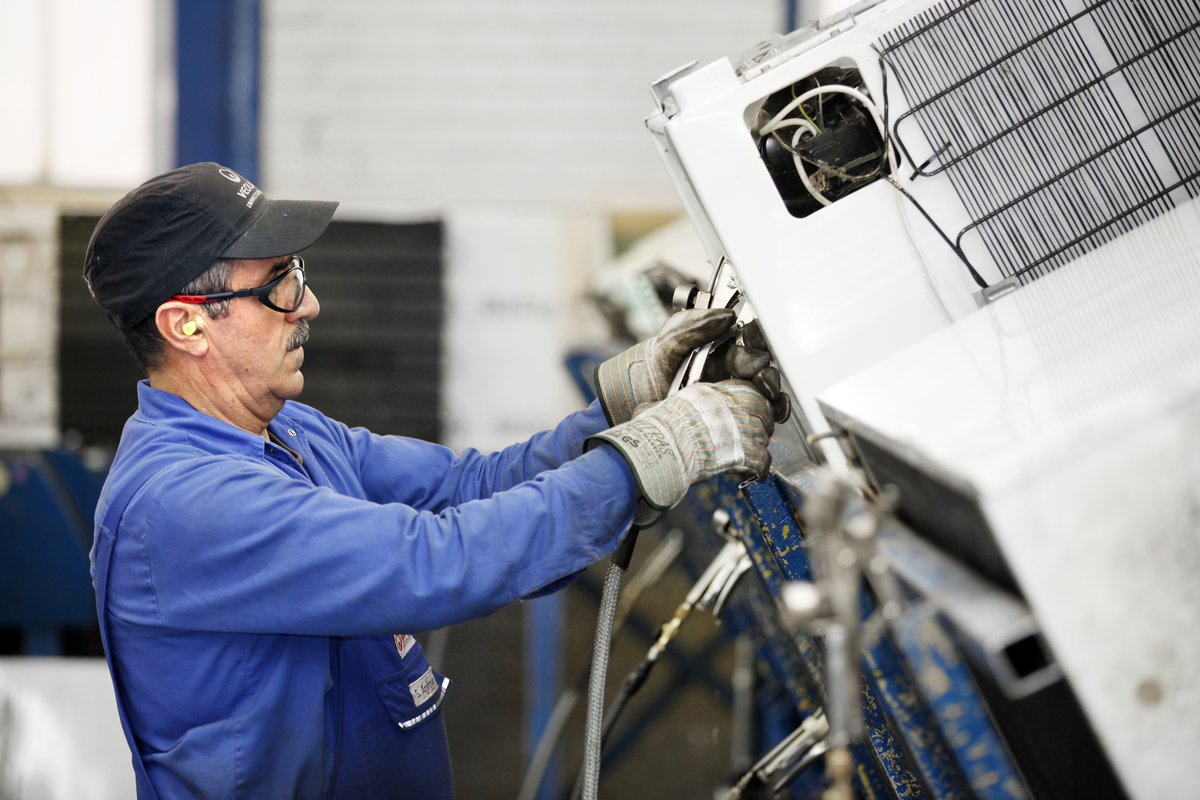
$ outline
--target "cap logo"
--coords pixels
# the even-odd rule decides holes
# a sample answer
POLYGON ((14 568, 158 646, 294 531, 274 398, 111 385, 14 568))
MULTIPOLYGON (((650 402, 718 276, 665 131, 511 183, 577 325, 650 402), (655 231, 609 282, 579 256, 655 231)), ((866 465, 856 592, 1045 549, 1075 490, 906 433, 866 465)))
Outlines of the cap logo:
POLYGON ((219 169, 219 173, 228 180, 235 182, 241 182, 242 178, 232 171, 223 167, 219 169))

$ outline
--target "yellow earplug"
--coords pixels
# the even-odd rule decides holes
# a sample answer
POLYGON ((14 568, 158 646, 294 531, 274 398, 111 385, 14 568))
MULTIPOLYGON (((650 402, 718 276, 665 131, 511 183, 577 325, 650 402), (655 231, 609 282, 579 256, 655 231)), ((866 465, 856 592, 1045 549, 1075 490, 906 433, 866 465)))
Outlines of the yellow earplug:
POLYGON ((182 327, 182 331, 189 336, 193 335, 197 330, 197 326, 195 320, 188 320, 182 327))

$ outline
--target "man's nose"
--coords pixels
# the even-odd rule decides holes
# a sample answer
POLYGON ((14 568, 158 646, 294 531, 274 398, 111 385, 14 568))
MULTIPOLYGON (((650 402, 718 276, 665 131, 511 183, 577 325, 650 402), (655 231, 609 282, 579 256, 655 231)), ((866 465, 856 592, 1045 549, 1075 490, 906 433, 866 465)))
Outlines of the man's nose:
POLYGON ((287 314, 288 321, 293 323, 301 319, 312 319, 317 317, 320 312, 320 303, 310 286, 305 286, 305 294, 301 304, 297 309, 287 314))

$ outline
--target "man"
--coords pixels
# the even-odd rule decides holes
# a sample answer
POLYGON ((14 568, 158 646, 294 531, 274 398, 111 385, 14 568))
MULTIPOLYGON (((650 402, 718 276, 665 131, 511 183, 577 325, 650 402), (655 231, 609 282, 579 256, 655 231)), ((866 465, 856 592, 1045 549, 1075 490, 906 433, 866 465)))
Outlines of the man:
POLYGON ((764 471, 772 416, 768 402, 745 381, 689 388, 664 400, 668 379, 685 353, 730 328, 732 312, 694 312, 674 318, 660 335, 600 369, 603 401, 522 444, 488 456, 346 427, 301 404, 303 345, 319 308, 298 254, 324 232, 337 203, 269 200, 249 182, 218 164, 196 164, 153 178, 118 202, 96 227, 86 257, 84 278, 149 378, 138 385, 139 408, 125 429, 98 507, 93 569, 101 627, 141 798, 451 797, 454 791, 440 708, 450 681, 432 671, 411 634, 487 614, 516 599, 552 590, 613 549, 635 520, 648 521, 679 500, 690 484, 726 470, 764 471))

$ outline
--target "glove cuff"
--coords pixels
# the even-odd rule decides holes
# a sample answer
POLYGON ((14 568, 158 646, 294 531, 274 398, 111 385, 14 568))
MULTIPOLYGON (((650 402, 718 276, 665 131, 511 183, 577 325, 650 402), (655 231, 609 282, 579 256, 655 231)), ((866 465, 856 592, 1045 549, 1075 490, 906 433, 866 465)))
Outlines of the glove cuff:
POLYGON ((638 344, 597 366, 594 377, 598 397, 607 420, 612 427, 630 421, 637 406, 643 402, 655 399, 646 396, 646 387, 639 384, 645 384, 646 360, 649 356, 651 340, 638 344))
POLYGON ((658 510, 669 509, 681 500, 690 484, 684 459, 677 446, 674 437, 665 424, 646 414, 635 419, 589 437, 587 443, 598 441, 608 444, 617 450, 629 465, 640 494, 647 504, 658 510))

